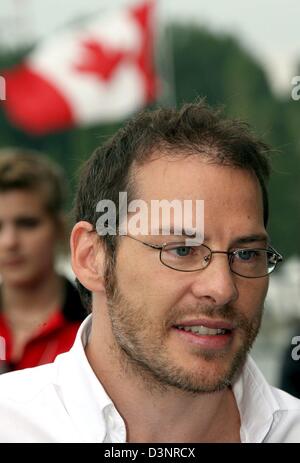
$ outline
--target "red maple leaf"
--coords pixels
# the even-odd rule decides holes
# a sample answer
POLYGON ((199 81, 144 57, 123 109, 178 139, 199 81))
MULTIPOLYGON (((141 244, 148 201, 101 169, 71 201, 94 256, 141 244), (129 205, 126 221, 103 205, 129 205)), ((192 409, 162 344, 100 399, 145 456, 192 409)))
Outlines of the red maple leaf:
POLYGON ((82 63, 76 64, 75 67, 78 71, 90 73, 95 74, 102 80, 109 80, 122 60, 127 57, 127 53, 123 51, 118 50, 105 46, 105 47, 99 43, 95 41, 91 40, 87 40, 82 43, 82 45, 85 49, 85 54, 83 55, 83 59, 82 63))

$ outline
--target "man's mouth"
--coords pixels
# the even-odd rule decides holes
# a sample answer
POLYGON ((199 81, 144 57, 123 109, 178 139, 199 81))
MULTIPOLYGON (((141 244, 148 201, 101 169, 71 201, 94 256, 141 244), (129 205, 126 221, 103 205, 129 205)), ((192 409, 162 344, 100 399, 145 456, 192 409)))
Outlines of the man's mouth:
POLYGON ((193 344, 204 347, 208 349, 222 349, 229 345, 233 338, 234 326, 233 324, 226 321, 204 320, 191 320, 187 321, 183 321, 173 325, 173 330, 179 335, 181 339, 193 344))
POLYGON ((216 328, 218 329, 208 328, 202 325, 191 326, 187 326, 179 325, 174 327, 178 328, 176 329, 183 330, 189 332, 191 332, 198 335, 223 335, 230 332, 230 330, 222 329, 216 328))

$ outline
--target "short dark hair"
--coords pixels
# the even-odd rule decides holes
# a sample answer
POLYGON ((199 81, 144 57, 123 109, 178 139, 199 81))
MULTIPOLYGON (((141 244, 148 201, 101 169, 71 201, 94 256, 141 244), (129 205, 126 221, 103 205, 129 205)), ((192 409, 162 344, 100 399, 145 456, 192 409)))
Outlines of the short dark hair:
MULTIPOLYGON (((132 199, 134 188, 134 166, 142 165, 155 154, 164 156, 193 155, 197 154, 205 159, 217 164, 239 167, 253 172, 259 181, 262 191, 264 215, 264 223, 267 224, 269 211, 266 183, 270 175, 269 148, 266 144, 255 137, 251 132, 248 125, 244 122, 223 117, 222 110, 214 110, 202 100, 198 102, 186 104, 180 109, 161 108, 153 111, 146 110, 132 119, 110 139, 95 151, 83 167, 81 174, 75 202, 75 216, 77 221, 83 220, 91 223, 95 229, 99 215, 96 211, 96 204, 103 199, 112 200, 118 209, 120 191, 128 192, 128 202, 132 199)), ((115 236, 107 235, 101 237, 105 245, 108 265, 114 260, 117 240, 115 236)), ((78 282, 77 283, 84 303, 87 308, 91 308, 91 293, 78 282)))

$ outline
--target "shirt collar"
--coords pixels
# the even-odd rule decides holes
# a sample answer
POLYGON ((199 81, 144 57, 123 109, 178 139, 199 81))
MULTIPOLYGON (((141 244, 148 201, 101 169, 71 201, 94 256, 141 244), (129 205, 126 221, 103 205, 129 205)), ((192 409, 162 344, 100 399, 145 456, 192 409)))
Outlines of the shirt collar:
POLYGON ((263 441, 271 428, 276 413, 280 407, 274 396, 271 386, 267 382, 252 358, 248 355, 246 362, 239 376, 232 387, 241 418, 241 425, 240 434, 242 442, 247 442, 258 443, 263 441))
MULTIPOLYGON (((124 422, 107 393, 93 371, 87 359, 84 349, 87 343, 91 329, 92 315, 89 315, 80 326, 73 347, 69 352, 59 355, 55 361, 58 365, 58 373, 57 384, 61 389, 62 399, 72 421, 79 431, 85 442, 126 442, 126 430, 124 422)), ((263 442, 271 427, 276 413, 280 407, 274 396, 271 388, 250 356, 248 356, 242 371, 232 387, 239 411, 241 420, 240 434, 242 442, 263 442)))
POLYGON ((59 355, 56 359, 58 370, 57 384, 60 389, 62 400, 72 422, 79 432, 85 442, 126 442, 126 431, 124 422, 101 384, 92 369, 87 359, 84 349, 87 343, 90 334, 92 318, 90 314, 80 326, 73 346, 69 352, 59 355))

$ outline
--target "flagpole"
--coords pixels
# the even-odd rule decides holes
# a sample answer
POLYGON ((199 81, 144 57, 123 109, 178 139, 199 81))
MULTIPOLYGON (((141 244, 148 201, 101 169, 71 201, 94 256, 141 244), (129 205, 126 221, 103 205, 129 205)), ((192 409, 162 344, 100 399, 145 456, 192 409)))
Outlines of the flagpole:
POLYGON ((176 107, 176 88, 175 71, 175 67, 174 52, 172 30, 171 24, 170 23, 168 28, 166 28, 167 34, 166 32, 167 40, 166 38, 167 48, 167 54, 166 52, 167 60, 167 65, 168 69, 167 71, 169 83, 169 105, 173 107, 176 107))
MULTIPOLYGON (((158 100, 158 105, 161 105, 171 107, 176 107, 176 92, 175 69, 174 62, 173 45, 172 28, 165 23, 163 24, 157 20, 156 23, 160 25, 158 33, 158 40, 156 40, 156 49, 158 44, 161 51, 156 61, 158 67, 159 73, 162 77, 161 87, 161 94, 158 100)), ((157 13, 157 17, 161 17, 161 15, 157 13)), ((157 2, 157 11, 158 9, 159 2, 157 2)))

